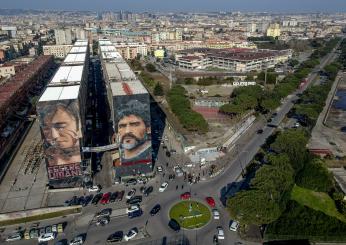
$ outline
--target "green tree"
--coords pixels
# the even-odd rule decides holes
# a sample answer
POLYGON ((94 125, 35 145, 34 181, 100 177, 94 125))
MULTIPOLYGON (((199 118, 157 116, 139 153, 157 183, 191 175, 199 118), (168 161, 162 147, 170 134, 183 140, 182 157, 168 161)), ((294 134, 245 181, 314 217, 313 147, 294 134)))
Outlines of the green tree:
POLYGON ((303 168, 305 163, 308 159, 308 153, 306 149, 306 146, 308 142, 308 139, 305 132, 301 130, 297 130, 289 129, 279 134, 275 140, 271 145, 271 148, 275 151, 279 153, 286 153, 290 160, 292 166, 297 174, 303 168))
POLYGON ((151 63, 147 63, 149 64, 146 64, 146 69, 150 72, 155 72, 156 71, 156 67, 151 63))
POLYGON ((161 84, 158 82, 157 82, 154 88, 154 92, 153 92, 155 96, 163 96, 164 94, 163 88, 161 84))

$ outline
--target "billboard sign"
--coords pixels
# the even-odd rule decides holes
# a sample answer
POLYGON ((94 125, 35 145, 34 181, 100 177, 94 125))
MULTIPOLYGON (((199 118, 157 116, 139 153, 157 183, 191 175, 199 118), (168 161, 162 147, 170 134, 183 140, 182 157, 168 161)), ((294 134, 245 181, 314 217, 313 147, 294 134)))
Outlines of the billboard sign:
POLYGON ((150 103, 148 94, 135 94, 137 95, 116 96, 114 97, 115 119, 115 135, 114 139, 119 145, 119 158, 114 162, 115 168, 115 176, 117 177, 134 175, 152 172, 152 158, 151 135, 150 103))
POLYGON ((39 119, 47 168, 48 177, 50 185, 56 187, 72 187, 80 185, 82 172, 81 169, 81 159, 82 161, 80 146, 82 135, 80 116, 80 112, 77 99, 70 99, 66 100, 43 101, 38 103, 37 108, 39 119))

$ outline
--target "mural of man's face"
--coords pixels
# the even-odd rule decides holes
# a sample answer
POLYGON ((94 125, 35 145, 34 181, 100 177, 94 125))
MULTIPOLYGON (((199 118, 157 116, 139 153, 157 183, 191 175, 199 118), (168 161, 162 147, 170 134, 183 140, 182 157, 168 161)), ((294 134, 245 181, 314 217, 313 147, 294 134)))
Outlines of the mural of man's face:
POLYGON ((118 135, 120 143, 122 147, 123 148, 127 150, 131 150, 142 144, 146 141, 146 135, 151 132, 150 131, 150 127, 147 128, 142 118, 135 115, 130 115, 122 118, 118 123, 118 135))
POLYGON ((58 108, 54 114, 50 117, 45 119, 44 133, 46 138, 53 146, 64 149, 76 146, 77 142, 78 142, 77 123, 74 117, 67 112, 63 108, 58 108))

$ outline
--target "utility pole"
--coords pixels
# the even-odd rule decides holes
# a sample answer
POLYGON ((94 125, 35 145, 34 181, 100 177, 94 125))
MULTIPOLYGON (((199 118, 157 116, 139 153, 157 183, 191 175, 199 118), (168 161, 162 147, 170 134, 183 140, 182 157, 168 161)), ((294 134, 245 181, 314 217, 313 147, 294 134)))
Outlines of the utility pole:
POLYGON ((267 68, 266 66, 265 73, 265 77, 264 86, 266 86, 267 80, 267 68))

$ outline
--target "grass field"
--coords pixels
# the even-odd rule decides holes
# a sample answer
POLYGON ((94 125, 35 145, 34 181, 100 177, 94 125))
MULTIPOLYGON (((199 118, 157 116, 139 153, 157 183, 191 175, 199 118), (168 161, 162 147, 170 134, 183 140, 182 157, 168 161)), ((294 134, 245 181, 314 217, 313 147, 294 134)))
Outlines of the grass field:
POLYGON ((208 223, 211 217, 211 213, 208 207, 205 205, 199 202, 193 201, 181 201, 172 207, 169 213, 170 218, 175 220, 179 223, 181 227, 188 229, 192 229, 201 227, 208 223), (190 213, 190 204, 192 208, 190 213))
POLYGON ((304 205, 315 210, 320 211, 326 214, 327 215, 335 217, 344 222, 346 222, 346 217, 339 213, 332 198, 329 197, 328 194, 321 192, 315 192, 295 185, 291 193, 291 199, 296 201, 302 205, 304 205))

